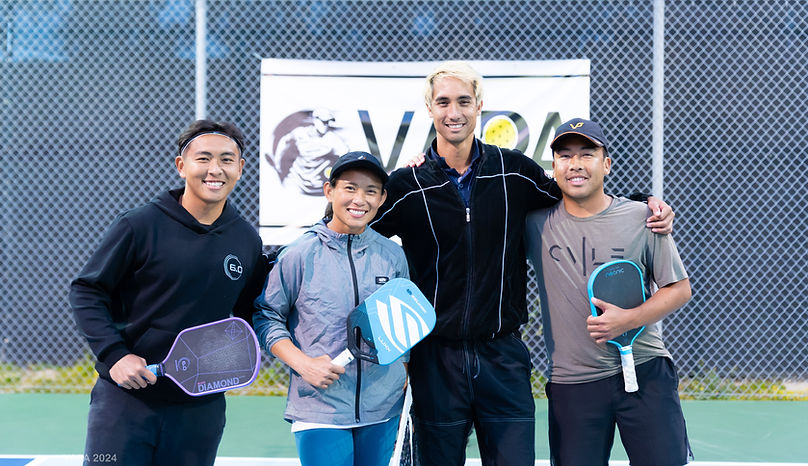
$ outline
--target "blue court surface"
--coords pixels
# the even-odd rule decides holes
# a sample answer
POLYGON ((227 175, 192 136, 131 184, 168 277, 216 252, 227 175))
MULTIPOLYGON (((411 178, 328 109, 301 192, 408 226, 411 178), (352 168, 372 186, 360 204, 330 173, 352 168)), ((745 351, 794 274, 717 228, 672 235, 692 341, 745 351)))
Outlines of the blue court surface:
MULTIPOLYGON (((808 401, 682 401, 689 435, 696 460, 692 466, 808 466, 808 401)), ((87 394, 1 394, 0 400, 0 466, 36 465, 51 466, 81 466, 89 399, 87 394)), ((281 417, 286 400, 282 397, 241 396, 227 396, 227 423, 219 451, 217 466, 276 466, 299 465, 289 425, 281 417)), ((536 400, 536 465, 549 465, 547 443, 547 400, 536 400)), ((628 465, 627 458, 617 438, 612 454, 612 465, 628 465)), ((467 451, 469 465, 479 465, 476 441, 472 435, 467 451)))

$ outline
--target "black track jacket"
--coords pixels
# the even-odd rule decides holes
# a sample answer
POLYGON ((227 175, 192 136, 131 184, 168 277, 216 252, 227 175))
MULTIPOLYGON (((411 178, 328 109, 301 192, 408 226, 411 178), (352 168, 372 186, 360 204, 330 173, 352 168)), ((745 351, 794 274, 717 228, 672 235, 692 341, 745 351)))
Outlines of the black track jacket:
POLYGON ((387 236, 399 235, 409 263, 411 278, 434 304, 437 316, 437 323, 432 335, 450 340, 468 340, 489 339, 515 330, 527 320, 526 293, 526 259, 523 241, 523 232, 526 214, 532 210, 553 205, 561 199, 561 190, 535 162, 521 153, 485 144, 478 140, 482 154, 473 180, 468 210, 457 189, 435 160, 428 159, 419 167, 398 169, 391 174, 387 186, 387 198, 371 227, 387 236))

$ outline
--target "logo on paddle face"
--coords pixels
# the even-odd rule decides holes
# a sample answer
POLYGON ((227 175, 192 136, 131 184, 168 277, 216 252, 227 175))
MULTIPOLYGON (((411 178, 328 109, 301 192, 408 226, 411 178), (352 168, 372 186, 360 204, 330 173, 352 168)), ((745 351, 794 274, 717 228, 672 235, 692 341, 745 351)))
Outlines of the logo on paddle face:
POLYGON ((187 357, 182 357, 182 358, 175 360, 175 366, 177 371, 182 371, 184 372, 188 370, 190 366, 190 361, 187 357))
MULTIPOLYGON (((386 303, 381 301, 377 301, 377 309, 379 321, 386 337, 386 340, 399 351, 403 352, 420 340, 429 333, 430 329, 425 319, 421 314, 408 304, 395 296, 390 296, 389 308, 386 303)), ((377 342, 384 344, 383 339, 377 342)))
POLYGON ((240 384, 240 377, 232 377, 230 378, 226 378, 219 380, 215 380, 210 382, 204 381, 198 381, 196 385, 198 393, 207 392, 222 391, 230 387, 234 387, 240 384))
POLYGON ((245 334, 244 329, 240 325, 235 322, 231 322, 225 329, 225 333, 230 339, 234 341, 241 338, 245 334))

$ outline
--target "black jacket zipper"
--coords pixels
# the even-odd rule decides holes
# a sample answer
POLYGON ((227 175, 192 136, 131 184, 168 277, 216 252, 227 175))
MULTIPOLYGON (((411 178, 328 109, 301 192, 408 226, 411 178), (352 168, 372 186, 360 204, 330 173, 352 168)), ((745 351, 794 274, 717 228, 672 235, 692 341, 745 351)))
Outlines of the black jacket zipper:
MULTIPOLYGON (((467 244, 466 252, 468 260, 467 275, 466 277, 465 304, 462 317, 462 323, 461 338, 465 339, 469 337, 469 330, 471 311, 472 276, 474 272, 473 247, 473 230, 471 222, 471 215, 470 208, 473 204, 472 199, 474 195, 477 177, 473 176, 469 183, 473 183, 470 188, 468 205, 467 206, 461 194, 457 192, 461 203, 464 207, 467 244)), ((482 166, 483 158, 482 148, 480 148, 480 159, 477 166, 478 170, 482 166)))
MULTIPOLYGON (((470 208, 472 204, 472 198, 474 195, 474 187, 477 177, 473 176, 471 181, 472 185, 470 189, 468 206, 462 195, 449 177, 439 165, 438 172, 452 186, 459 203, 463 208, 463 212, 465 219, 465 228, 467 240, 466 256, 467 256, 469 263, 467 270, 465 289, 465 305, 461 317, 461 339, 466 339, 469 335, 469 329, 471 309, 470 304, 472 287, 473 257, 471 215, 470 208)), ((483 163, 484 152, 482 147, 480 147, 480 157, 477 168, 480 169, 483 163)))

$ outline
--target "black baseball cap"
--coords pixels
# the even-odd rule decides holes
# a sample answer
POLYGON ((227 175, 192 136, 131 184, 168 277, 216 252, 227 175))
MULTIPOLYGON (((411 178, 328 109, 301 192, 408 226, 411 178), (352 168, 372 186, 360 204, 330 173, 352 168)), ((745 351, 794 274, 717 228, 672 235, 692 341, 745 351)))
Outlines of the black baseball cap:
POLYGON ((384 185, 388 179, 388 174, 382 166, 380 161, 374 155, 361 151, 352 151, 341 156, 333 166, 329 178, 332 182, 337 179, 338 175, 342 172, 348 169, 365 169, 375 174, 381 179, 384 185))
POLYGON ((589 120, 579 118, 575 118, 564 123, 557 128, 554 138, 550 145, 551 149, 555 150, 556 142, 563 136, 570 134, 576 134, 584 137, 590 140, 598 146, 606 149, 608 144, 605 136, 600 126, 596 123, 589 120))

